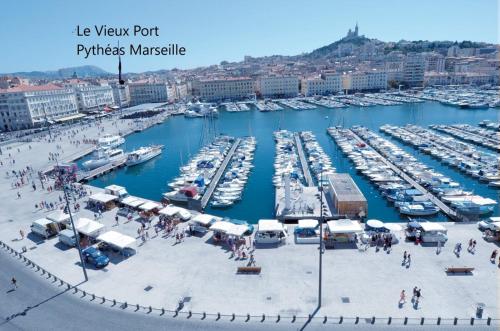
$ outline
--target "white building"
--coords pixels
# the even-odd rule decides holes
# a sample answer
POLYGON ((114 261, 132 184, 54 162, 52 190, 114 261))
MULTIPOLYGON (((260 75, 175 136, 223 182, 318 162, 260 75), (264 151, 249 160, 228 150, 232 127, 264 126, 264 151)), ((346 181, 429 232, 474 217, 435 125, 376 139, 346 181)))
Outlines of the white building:
POLYGON ((110 85, 91 85, 87 83, 83 82, 71 82, 64 84, 64 87, 69 88, 73 88, 76 95, 78 106, 79 112, 86 113, 98 111, 102 111, 107 106, 112 106, 115 104, 113 95, 113 91, 110 85))
POLYGON ((117 82, 109 82, 109 86, 110 85, 112 89, 114 102, 116 106, 122 107, 126 107, 128 106, 130 101, 129 90, 128 85, 121 85, 117 82))
POLYGON ((299 80, 297 76, 264 76, 266 77, 261 77, 257 80, 256 89, 259 94, 264 98, 283 97, 294 97, 298 95, 299 91, 299 80))
POLYGON ((431 53, 427 53, 425 56, 425 71, 427 72, 431 71, 436 72, 444 72, 445 70, 445 57, 442 55, 438 53, 433 52, 431 53))
POLYGON ((429 72, 425 74, 425 86, 446 85, 478 85, 491 84, 495 85, 499 83, 499 79, 498 75, 494 74, 478 73, 472 73, 458 72, 450 73, 446 72, 442 73, 433 72, 429 72))
POLYGON ((374 91, 383 90, 387 89, 388 83, 388 74, 384 71, 378 71, 375 70, 371 71, 365 71, 351 72, 345 73, 342 77, 343 88, 348 91, 374 91))
POLYGON ((342 79, 340 74, 332 73, 324 73, 320 75, 321 76, 305 78, 301 80, 301 92, 304 96, 325 95, 334 94, 342 91, 342 79))
POLYGON ((423 55, 416 53, 409 53, 406 57, 404 64, 403 73, 403 82, 409 87, 419 87, 423 86, 424 79, 425 65, 425 61, 423 55))
POLYGON ((19 130, 42 126, 51 122, 58 121, 64 121, 74 119, 82 116, 78 114, 78 107, 75 92, 70 88, 63 88, 52 84, 36 86, 22 85, 13 88, 5 89, 0 89, 0 129, 6 131, 19 130))
POLYGON ((147 82, 142 81, 128 84, 130 99, 130 105, 133 106, 146 103, 154 103, 167 102, 168 100, 167 83, 159 83, 147 82))
POLYGON ((232 78, 212 79, 204 79, 193 81, 191 85, 193 96, 198 96, 201 100, 209 102, 231 100, 239 100, 248 98, 254 96, 254 84, 252 79, 247 77, 230 77, 232 78))

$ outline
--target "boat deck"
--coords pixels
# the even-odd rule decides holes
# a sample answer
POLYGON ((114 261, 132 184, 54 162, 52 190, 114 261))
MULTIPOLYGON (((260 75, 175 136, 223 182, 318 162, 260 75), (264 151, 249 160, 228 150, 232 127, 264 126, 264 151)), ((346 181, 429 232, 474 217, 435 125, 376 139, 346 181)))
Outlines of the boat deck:
POLYGON ((431 201, 445 214, 452 219, 456 219, 458 215, 454 210, 449 207, 438 198, 418 183, 398 167, 388 160, 375 150, 374 146, 372 146, 361 138, 351 130, 348 130, 358 142, 370 146, 374 149, 374 153, 390 168, 397 174, 406 181, 421 192, 427 198, 431 201))
POLYGON ((226 168, 233 156, 237 147, 238 147, 241 141, 241 138, 238 138, 233 144, 220 166, 216 173, 212 179, 207 189, 203 195, 201 199, 201 208, 204 209, 208 203, 221 177, 225 173, 226 168))

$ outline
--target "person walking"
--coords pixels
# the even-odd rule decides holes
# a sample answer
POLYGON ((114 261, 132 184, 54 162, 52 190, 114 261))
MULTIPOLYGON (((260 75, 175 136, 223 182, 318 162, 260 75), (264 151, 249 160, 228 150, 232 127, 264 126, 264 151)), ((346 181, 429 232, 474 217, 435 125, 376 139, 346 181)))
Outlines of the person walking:
POLYGON ((21 240, 23 240, 24 239, 25 235, 24 231, 21 229, 20 228, 19 234, 20 232, 21 240))
POLYGON ((491 255, 490 260, 490 262, 495 263, 497 254, 497 250, 494 250, 491 255))
POLYGON ((407 259, 407 251, 404 251, 403 258, 403 264, 405 264, 407 259))
POLYGON ((119 224, 119 219, 118 215, 115 215, 115 225, 118 226, 119 224))
POLYGON ((417 289, 419 290, 416 290, 416 299, 415 303, 418 304, 421 297, 421 289, 417 289))
POLYGON ((407 259, 407 265, 406 263, 407 267, 410 267, 411 261, 411 256, 412 255, 408 254, 407 259))
POLYGON ((405 290, 401 290, 403 291, 400 294, 400 298, 399 302, 400 304, 404 304, 406 301, 406 299, 405 290))
POLYGON ((13 287, 13 291, 14 290, 18 288, 17 280, 13 277, 12 276, 11 283, 13 287))

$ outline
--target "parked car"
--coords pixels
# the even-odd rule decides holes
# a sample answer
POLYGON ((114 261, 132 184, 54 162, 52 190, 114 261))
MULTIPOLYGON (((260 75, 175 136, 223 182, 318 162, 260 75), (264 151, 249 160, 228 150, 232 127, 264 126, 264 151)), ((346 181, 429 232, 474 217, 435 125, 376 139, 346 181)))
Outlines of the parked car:
POLYGON ((96 248, 91 246, 83 250, 82 253, 86 263, 91 263, 94 267, 99 268, 106 267, 109 263, 109 258, 96 248))

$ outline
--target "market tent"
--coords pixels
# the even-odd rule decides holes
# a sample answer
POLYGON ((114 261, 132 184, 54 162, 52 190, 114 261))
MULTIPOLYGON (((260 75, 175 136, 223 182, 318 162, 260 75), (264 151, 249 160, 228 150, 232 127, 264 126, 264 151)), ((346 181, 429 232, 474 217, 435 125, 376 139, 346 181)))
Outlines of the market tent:
POLYGON ((446 228, 440 224, 435 222, 420 222, 420 223, 422 230, 427 232, 430 231, 446 231, 446 228))
POLYGON ((298 227, 305 229, 307 228, 311 228, 313 229, 317 227, 319 222, 317 220, 313 219, 301 219, 299 220, 298 221, 298 227))
POLYGON ((363 230, 360 223, 357 221, 350 220, 348 219, 343 220, 328 221, 327 223, 328 229, 332 234, 339 233, 353 233, 362 232, 363 230))
POLYGON ((240 237, 248 230, 248 227, 246 225, 238 224, 232 224, 232 225, 226 232, 227 235, 230 235, 240 237))
POLYGON ((77 231, 87 236, 93 237, 97 235, 105 226, 102 224, 93 220, 86 218, 80 218, 75 225, 77 231))
POLYGON ((139 208, 140 209, 144 211, 151 211, 160 207, 162 206, 156 202, 148 201, 143 204, 140 205, 139 208))
POLYGON ((500 231, 500 221, 495 221, 497 222, 493 222, 491 223, 493 228, 494 228, 495 231, 500 231))
POLYGON ((384 227, 384 223, 378 220, 374 219, 371 219, 366 222, 366 224, 371 228, 372 228, 376 229, 384 227))
POLYGON ((173 205, 169 205, 159 211, 159 215, 160 214, 170 217, 171 217, 178 213, 178 212, 180 209, 180 207, 177 207, 173 205))
POLYGON ((136 239, 132 237, 125 235, 115 231, 108 231, 98 236, 97 239, 98 241, 102 241, 110 245, 118 248, 122 251, 124 248, 131 247, 136 241, 136 239))
POLYGON ((129 197, 125 197, 122 201, 121 199, 121 203, 127 206, 134 208, 136 208, 145 203, 145 201, 139 198, 131 196, 127 196, 129 197))
POLYGON ((258 223, 258 231, 261 232, 279 232, 283 231, 284 227, 284 225, 277 220, 273 219, 260 219, 258 223))
POLYGON ((47 215, 46 218, 53 221, 58 223, 62 223, 68 221, 70 218, 69 214, 67 214, 62 210, 57 210, 47 215))
POLYGON ((205 226, 207 226, 211 223, 215 221, 215 220, 214 216, 207 214, 198 214, 191 220, 194 222, 196 222, 205 226))
POLYGON ((191 218, 191 214, 188 210, 183 208, 179 208, 178 212, 177 213, 180 217, 182 220, 186 221, 190 219, 191 218))
POLYGON ((106 204, 117 199, 117 197, 116 196, 104 193, 97 193, 89 197, 89 199, 95 201, 106 204))
POLYGON ((231 229, 234 224, 226 221, 217 221, 211 225, 210 230, 226 233, 231 229))
POLYGON ((396 232, 398 231, 402 231, 402 226, 398 224, 394 223, 384 223, 384 228, 385 228, 390 231, 396 232))

